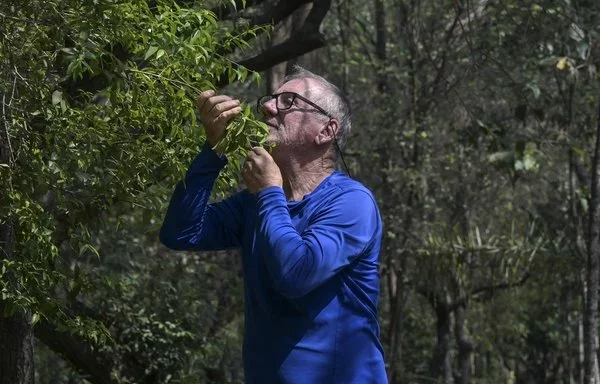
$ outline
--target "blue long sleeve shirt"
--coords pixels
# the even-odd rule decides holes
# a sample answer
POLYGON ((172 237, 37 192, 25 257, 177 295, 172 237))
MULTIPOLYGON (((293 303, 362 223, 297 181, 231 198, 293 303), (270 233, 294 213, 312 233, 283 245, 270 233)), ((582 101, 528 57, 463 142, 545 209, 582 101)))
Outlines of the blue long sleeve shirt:
POLYGON ((176 186, 160 234, 161 243, 174 250, 213 250, 241 247, 243 260, 245 320, 244 331, 244 366, 246 382, 251 384, 280 383, 316 384, 387 383, 382 348, 379 339, 377 307, 379 289, 378 262, 382 233, 381 219, 374 197, 363 185, 336 171, 300 201, 287 201, 282 188, 269 187, 254 195, 245 190, 215 204, 208 204, 212 186, 226 161, 205 145, 188 170, 184 181, 176 186))

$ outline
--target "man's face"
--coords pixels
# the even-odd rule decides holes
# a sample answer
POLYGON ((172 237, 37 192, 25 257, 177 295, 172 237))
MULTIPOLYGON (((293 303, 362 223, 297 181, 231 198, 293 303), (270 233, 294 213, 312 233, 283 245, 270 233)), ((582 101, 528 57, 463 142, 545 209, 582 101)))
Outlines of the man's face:
MULTIPOLYGON (((297 98, 289 109, 277 111, 276 99, 270 100, 263 105, 264 120, 270 127, 270 136, 269 141, 279 147, 294 147, 307 148, 315 139, 319 131, 328 122, 328 117, 320 113, 315 113, 315 108, 302 100, 297 98)), ((302 78, 289 81, 282 85, 275 93, 290 92, 294 92, 314 102, 318 102, 318 97, 321 93, 322 89, 320 85, 316 80, 308 78, 302 78)))

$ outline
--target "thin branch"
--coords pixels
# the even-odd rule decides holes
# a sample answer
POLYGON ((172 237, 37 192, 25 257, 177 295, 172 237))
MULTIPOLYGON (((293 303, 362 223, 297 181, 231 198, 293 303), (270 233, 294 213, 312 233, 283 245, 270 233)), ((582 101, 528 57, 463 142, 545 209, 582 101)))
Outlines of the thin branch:
POLYGON ((6 19, 15 21, 22 22, 34 25, 53 25, 52 21, 46 20, 42 20, 38 21, 22 18, 20 18, 4 14, 5 13, 0 13, 0 19, 6 19))
POLYGON ((491 298, 493 293, 499 290, 503 290, 513 288, 521 286, 531 277, 531 273, 527 270, 517 281, 509 282, 503 282, 496 284, 488 285, 480 287, 474 289, 466 295, 459 298, 455 301, 449 305, 450 311, 454 311, 458 307, 465 305, 469 298, 475 299, 479 299, 479 296, 487 295, 486 298, 491 298))
MULTIPOLYGON (((6 112, 6 107, 11 107, 13 101, 15 96, 16 88, 17 77, 15 76, 13 80, 11 95, 10 99, 8 103, 6 101, 6 95, 4 92, 2 95, 2 108, 4 124, 5 131, 6 137, 6 141, 8 148, 8 152, 7 156, 10 166, 14 166, 15 162, 13 149, 10 136, 10 122, 6 112)), ((9 176, 9 180, 8 180, 11 191, 12 191, 12 182, 9 176)))

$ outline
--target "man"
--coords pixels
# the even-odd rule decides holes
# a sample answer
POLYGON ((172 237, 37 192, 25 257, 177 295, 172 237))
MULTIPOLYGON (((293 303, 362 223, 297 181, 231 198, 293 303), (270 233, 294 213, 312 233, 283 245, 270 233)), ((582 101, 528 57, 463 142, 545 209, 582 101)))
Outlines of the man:
POLYGON ((185 181, 176 186, 160 235, 162 243, 174 250, 214 250, 237 247, 242 249, 245 299, 244 362, 246 382, 259 384, 278 383, 318 384, 387 383, 379 334, 377 308, 379 287, 378 262, 382 232, 381 218, 373 196, 363 185, 336 170, 339 145, 343 145, 350 129, 350 108, 339 89, 321 77, 299 68, 274 94, 261 98, 258 104, 270 129, 270 140, 274 146, 271 153, 263 148, 253 147, 244 164, 242 174, 247 189, 215 204, 208 204, 212 186, 227 159, 212 150, 223 135, 228 121, 240 113, 239 101, 210 91, 203 92, 198 99, 199 114, 206 131, 206 143, 186 173, 185 181))

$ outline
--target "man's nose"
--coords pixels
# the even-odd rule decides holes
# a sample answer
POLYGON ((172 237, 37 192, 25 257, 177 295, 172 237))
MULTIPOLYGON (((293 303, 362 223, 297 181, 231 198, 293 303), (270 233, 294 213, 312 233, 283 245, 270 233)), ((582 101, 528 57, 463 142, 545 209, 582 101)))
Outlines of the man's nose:
POLYGON ((276 99, 271 99, 264 103, 261 107, 261 113, 265 116, 270 117, 268 116, 273 116, 277 114, 276 99))

